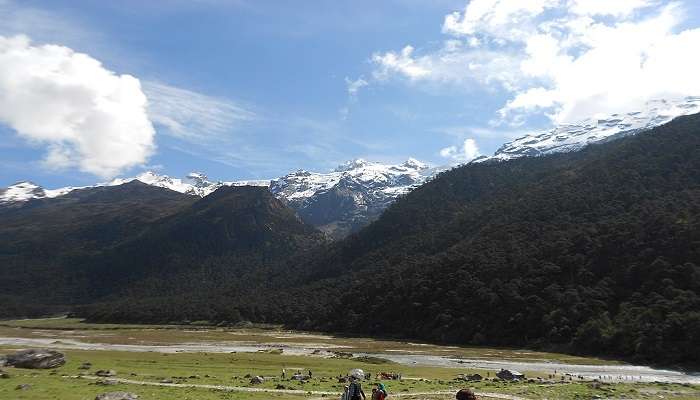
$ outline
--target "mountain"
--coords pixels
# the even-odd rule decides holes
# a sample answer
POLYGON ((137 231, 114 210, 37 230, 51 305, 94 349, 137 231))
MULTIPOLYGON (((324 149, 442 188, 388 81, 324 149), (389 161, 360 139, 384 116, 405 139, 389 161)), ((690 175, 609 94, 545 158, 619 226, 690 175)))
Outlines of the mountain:
POLYGON ((425 339, 442 342, 484 345, 526 346, 581 353, 615 355, 646 362, 699 365, 700 359, 700 127, 700 114, 678 118, 650 131, 573 152, 540 157, 526 157, 498 163, 474 163, 447 171, 392 204, 376 221, 358 233, 315 254, 300 267, 295 281, 284 283, 293 289, 278 293, 273 304, 258 296, 250 300, 266 311, 259 312, 298 328, 425 339), (299 305, 283 307, 293 301, 299 305))
POLYGON ((268 187, 275 196, 297 211, 304 221, 319 228, 333 238, 340 238, 359 229, 375 219, 392 201, 423 183, 439 170, 411 158, 400 165, 389 165, 357 159, 346 163, 327 173, 308 172, 301 170, 273 180, 223 181, 210 181, 207 176, 201 173, 190 173, 185 179, 173 178, 148 171, 131 178, 119 178, 109 182, 86 187, 70 187, 48 190, 30 182, 19 182, 5 189, 0 189, 0 208, 11 206, 16 207, 29 200, 60 197, 72 192, 93 188, 120 185, 137 180, 145 184, 168 189, 193 196, 204 197, 222 187, 229 186, 255 186, 268 187))
POLYGON ((317 227, 335 238, 340 238, 363 227, 376 218, 385 208, 399 197, 406 194, 428 180, 440 169, 431 167, 414 159, 410 159, 399 165, 388 165, 357 159, 346 163, 327 173, 316 173, 300 170, 272 181, 270 185, 270 191, 295 209, 303 220, 317 227))
POLYGON ((664 124, 679 116, 694 114, 700 112, 700 96, 690 96, 681 99, 673 100, 660 99, 647 102, 644 106, 638 110, 624 114, 616 114, 585 119, 576 123, 559 125, 546 132, 529 134, 507 143, 500 147, 493 156, 481 157, 473 162, 502 161, 528 156, 538 156, 563 152, 577 151, 590 144, 608 141, 642 132, 664 124))
POLYGON ((233 290, 238 284, 264 285, 259 278, 294 254, 321 244, 324 239, 320 232, 300 220, 293 210, 277 199, 265 188, 247 186, 237 187, 222 187, 202 199, 134 180, 121 185, 99 187, 74 191, 58 198, 30 200, 22 208, 0 211, 0 300, 3 304, 0 316, 44 313, 119 295, 125 291, 150 295, 191 290, 201 292, 210 281, 210 290, 233 290))
POLYGON ((0 315, 13 315, 13 310, 23 313, 32 311, 47 313, 57 304, 69 304, 94 298, 82 265, 92 258, 116 246, 127 238, 138 236, 151 224, 192 204, 196 198, 162 188, 155 187, 136 181, 117 186, 88 188, 77 190, 56 198, 29 199, 19 207, 0 207, 0 300, 4 305, 0 315))

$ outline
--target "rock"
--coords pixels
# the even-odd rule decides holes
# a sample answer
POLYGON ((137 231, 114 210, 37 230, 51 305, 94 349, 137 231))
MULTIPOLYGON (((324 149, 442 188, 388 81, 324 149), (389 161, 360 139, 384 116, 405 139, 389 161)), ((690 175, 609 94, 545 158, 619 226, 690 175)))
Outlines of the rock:
POLYGON ((264 378, 260 376, 255 376, 251 378, 250 381, 251 384, 260 384, 264 383, 264 378))
POLYGON ((6 356, 5 364, 17 368, 40 369, 47 369, 59 367, 65 364, 65 356, 61 353, 56 351, 44 349, 26 349, 6 356))
POLYGON ((95 382, 96 385, 107 386, 113 385, 117 385, 118 383, 119 382, 113 379, 105 379, 103 380, 99 380, 95 382))
POLYGON ((29 390, 31 387, 31 385, 27 384, 20 384, 15 387, 15 390, 29 390))
POLYGON ((10 375, 4 372, 0 372, 0 379, 9 379, 10 377, 10 375))
POLYGON ((92 366, 92 364, 88 362, 85 363, 83 363, 80 367, 79 365, 78 369, 85 370, 89 370, 92 366))
POLYGON ((162 383, 170 384, 175 382, 171 379, 169 379, 165 378, 167 379, 163 379, 159 382, 162 383))
POLYGON ((105 377, 112 377, 117 375, 117 372, 113 370, 98 370, 95 374, 96 376, 105 377))
POLYGON ((140 397, 134 393, 124 392, 106 392, 108 393, 103 393, 97 396, 96 396, 95 400, 136 400, 140 397))
POLYGON ((523 380, 525 379, 525 375, 517 371, 513 371, 504 369, 502 369, 495 375, 502 380, 509 381, 523 380))
POLYGON ((277 384, 275 388, 275 389, 279 390, 283 390, 287 388, 285 386, 281 384, 277 384))

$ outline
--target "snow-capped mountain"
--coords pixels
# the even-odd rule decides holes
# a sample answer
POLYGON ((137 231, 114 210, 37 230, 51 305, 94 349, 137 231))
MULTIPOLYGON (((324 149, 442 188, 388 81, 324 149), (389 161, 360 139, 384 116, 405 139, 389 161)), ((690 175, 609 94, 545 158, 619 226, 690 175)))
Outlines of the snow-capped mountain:
POLYGON ((274 180, 270 183, 270 190, 277 197, 286 201, 305 221, 314 225, 336 237, 341 237, 365 225, 376 217, 392 202, 399 196, 407 193, 428 180, 442 169, 432 168, 416 159, 410 159, 399 165, 389 165, 357 159, 341 165, 329 173, 317 173, 300 170, 274 180))
POLYGON ((74 187, 70 186, 56 189, 47 189, 28 181, 18 182, 4 189, 0 189, 0 203, 22 202, 34 199, 51 198, 62 196, 75 190, 98 187, 121 185, 136 180, 154 186, 165 188, 182 193, 203 197, 223 186, 242 186, 246 185, 257 186, 266 186, 270 185, 270 180, 257 180, 224 182, 220 181, 210 181, 206 175, 196 172, 188 174, 186 178, 182 179, 157 174, 151 171, 147 171, 131 178, 118 178, 106 183, 100 183, 89 186, 74 187))
POLYGON ((243 186, 247 185, 254 186, 268 186, 271 180, 229 181, 231 182, 215 181, 210 181, 208 177, 204 174, 199 172, 193 172, 187 175, 184 179, 172 178, 166 175, 161 175, 148 171, 134 177, 124 179, 118 178, 105 185, 120 185, 134 180, 138 180, 149 185, 166 188, 172 190, 182 193, 203 197, 211 193, 222 186, 243 186))
POLYGON ((205 174, 193 172, 181 179, 159 174, 149 171, 130 178, 119 178, 110 182, 82 187, 70 187, 48 190, 30 182, 19 182, 5 189, 0 189, 0 204, 15 204, 34 199, 51 198, 61 196, 76 190, 94 187, 121 185, 136 180, 154 186, 165 188, 186 194, 203 197, 223 186, 239 186, 248 185, 269 187, 272 193, 295 209, 303 219, 336 237, 342 236, 364 225, 379 215, 381 211, 399 196, 405 194, 434 175, 437 170, 413 158, 399 165, 389 165, 357 159, 343 164, 327 174, 300 170, 279 178, 270 180, 228 181, 210 181, 205 174))
POLYGON ((576 123, 560 125, 546 132, 526 135, 503 145, 497 150, 493 156, 481 157, 473 162, 482 162, 492 160, 503 161, 526 156, 537 156, 562 152, 577 151, 592 143, 608 141, 621 137, 635 134, 669 122, 674 118, 683 115, 688 115, 700 112, 700 96, 693 96, 675 100, 655 100, 647 102, 642 109, 624 114, 612 114, 608 116, 597 118, 589 118, 576 123))
MULTIPOLYGON (((398 197, 409 192, 446 168, 433 168, 412 158, 399 165, 389 165, 357 159, 340 165, 331 172, 322 173, 299 170, 279 178, 270 180, 232 181, 210 181, 203 173, 191 173, 185 178, 173 178, 148 171, 132 178, 122 178, 89 187, 120 185, 135 180, 151 185, 170 189, 182 193, 203 197, 223 186, 237 186, 248 185, 269 187, 274 196, 284 201, 298 212, 301 218, 335 237, 341 237, 365 225, 377 217, 392 202, 398 197)), ((471 162, 502 161, 529 156, 537 156, 560 152, 576 151, 592 143, 598 143, 634 134, 666 123, 676 117, 700 112, 700 96, 673 101, 661 100, 650 101, 639 111, 583 120, 578 123, 560 125, 546 132, 526 135, 503 145, 491 156, 481 157, 471 162)), ((18 204, 32 199, 53 198, 88 187, 68 187, 50 190, 41 187, 31 182, 20 182, 0 191, 0 204, 18 204)))

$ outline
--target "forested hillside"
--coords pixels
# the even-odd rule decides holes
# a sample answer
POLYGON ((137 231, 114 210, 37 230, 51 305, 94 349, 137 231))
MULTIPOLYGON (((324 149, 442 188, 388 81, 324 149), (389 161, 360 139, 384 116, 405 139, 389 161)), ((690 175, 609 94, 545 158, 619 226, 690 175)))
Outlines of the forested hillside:
POLYGON ((67 203, 33 202, 18 210, 0 210, 3 272, 0 279, 6 315, 27 315, 44 310, 71 310, 94 321, 164 322, 197 320, 226 323, 245 321, 284 323, 294 328, 405 337, 451 343, 539 347, 574 352, 620 356, 646 362, 691 365, 700 362, 700 115, 690 115, 636 136, 591 146, 580 152, 499 162, 466 165, 444 173, 397 201, 373 224, 342 241, 330 243, 263 188, 222 188, 195 203, 180 194, 136 183, 95 191, 92 199, 71 199, 67 203))
MULTIPOLYGON (((447 172, 395 203, 376 222, 347 240, 317 249, 270 275, 271 284, 243 292, 206 293, 206 317, 231 322, 239 319, 285 323, 298 328, 418 338, 443 342, 538 347, 584 353, 616 355, 649 362, 693 364, 700 360, 700 115, 693 115, 637 136, 587 148, 582 152, 488 164, 471 164, 447 172)), ((164 313, 157 303, 133 297, 82 312, 97 320, 151 320, 196 317, 196 311, 164 313)), ((168 304, 187 303, 171 297, 168 304)))
POLYGON ((449 171, 390 207, 376 223, 332 249, 311 265, 309 277, 317 282, 293 293, 289 299, 305 299, 311 293, 326 300, 273 316, 306 328, 408 336, 446 342, 547 347, 587 353, 620 355, 646 361, 698 363, 700 354, 700 114, 683 118, 638 136, 591 147, 581 152, 488 165, 470 165, 449 171))

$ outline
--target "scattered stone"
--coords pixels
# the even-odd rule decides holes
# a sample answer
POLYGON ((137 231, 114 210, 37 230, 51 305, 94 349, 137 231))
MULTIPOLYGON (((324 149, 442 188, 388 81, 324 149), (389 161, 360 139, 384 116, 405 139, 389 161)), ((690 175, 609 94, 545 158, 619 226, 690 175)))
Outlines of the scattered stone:
POLYGON ((483 378, 480 374, 476 373, 474 374, 461 374, 457 376, 457 380, 466 381, 472 381, 477 382, 482 380, 483 378))
POLYGON ((134 393, 126 392, 106 392, 108 393, 103 393, 96 396, 95 400, 136 400, 140 397, 134 393))
POLYGON ((250 381, 251 384, 260 384, 264 383, 264 378, 260 376, 255 376, 251 378, 250 381))
POLYGON ((162 379, 160 382, 160 383, 171 384, 175 382, 171 379, 169 379, 165 378, 167 379, 162 379))
POLYGON ((61 353, 56 351, 44 349, 26 349, 6 356, 5 360, 5 364, 17 368, 40 369, 48 369, 60 367, 66 363, 65 356, 61 353))
POLYGON ((113 379, 106 379, 102 380, 99 380, 94 383, 97 385, 104 386, 117 385, 119 382, 113 379))
POLYGON ((525 375, 517 371, 505 370, 507 369, 502 369, 495 375, 502 380, 509 381, 521 380, 525 379, 525 375))
POLYGON ((112 377, 117 375, 117 372, 114 370, 98 370, 95 374, 96 376, 105 377, 112 377))
POLYGON ((243 377, 247 379, 248 379, 252 377, 250 374, 247 374, 243 377))
POLYGON ((304 381, 311 379, 310 376, 306 375, 298 374, 296 374, 291 377, 291 380, 304 381))
POLYGON ((20 384, 15 387, 15 390, 29 390, 31 387, 31 385, 27 384, 20 384))
POLYGON ((79 365, 78 369, 83 370, 87 370, 91 369, 92 365, 91 363, 87 362, 85 363, 83 363, 80 367, 79 365))
POLYGON ((201 378, 197 375, 192 375, 187 378, 191 379, 199 379, 201 378))

